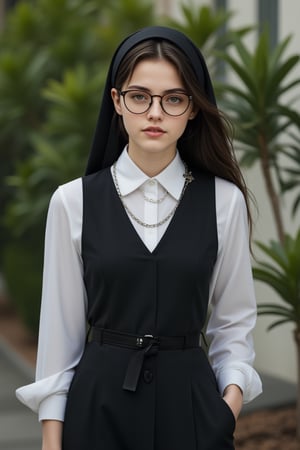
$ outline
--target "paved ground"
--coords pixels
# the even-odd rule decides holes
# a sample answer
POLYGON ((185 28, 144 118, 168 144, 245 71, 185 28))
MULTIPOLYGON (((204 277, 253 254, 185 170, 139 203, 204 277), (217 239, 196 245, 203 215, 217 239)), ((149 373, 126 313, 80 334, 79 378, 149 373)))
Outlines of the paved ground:
MULTIPOLYGON (((34 376, 33 371, 5 342, 0 340, 0 450, 41 450, 40 437, 40 425, 37 420, 37 416, 31 412, 18 401, 15 396, 15 389, 20 386, 31 382, 34 376)), ((264 394, 245 407, 244 408, 244 413, 250 412, 264 408, 276 407, 295 403, 296 395, 296 386, 269 376, 263 376, 264 394)))
POLYGON ((37 420, 37 416, 24 407, 16 398, 14 393, 16 388, 27 383, 31 382, 33 375, 33 371, 24 363, 7 347, 5 343, 0 341, 0 450, 41 450, 40 435, 40 425, 37 420))

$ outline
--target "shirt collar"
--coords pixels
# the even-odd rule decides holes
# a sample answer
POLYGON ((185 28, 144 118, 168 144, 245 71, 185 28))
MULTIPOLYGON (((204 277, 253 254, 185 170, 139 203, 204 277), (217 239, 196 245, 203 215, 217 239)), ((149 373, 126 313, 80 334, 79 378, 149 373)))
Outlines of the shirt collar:
MULTIPOLYGON (((133 161, 128 154, 126 147, 121 154, 117 162, 117 172, 119 188, 122 195, 127 195, 134 191, 151 178, 144 173, 133 161)), ((178 151, 175 157, 167 167, 160 173, 151 179, 156 179, 161 185, 165 189, 177 200, 179 200, 185 181, 183 175, 185 171, 184 165, 180 157, 178 151)))

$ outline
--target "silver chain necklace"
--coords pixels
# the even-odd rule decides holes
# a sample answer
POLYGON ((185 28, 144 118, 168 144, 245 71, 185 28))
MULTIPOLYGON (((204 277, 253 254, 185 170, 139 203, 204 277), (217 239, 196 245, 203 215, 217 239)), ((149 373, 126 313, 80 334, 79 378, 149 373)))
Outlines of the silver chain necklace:
POLYGON ((157 204, 159 204, 163 202, 167 196, 168 195, 168 191, 164 189, 164 193, 162 197, 156 200, 153 199, 147 196, 142 188, 140 188, 140 190, 143 196, 144 200, 150 203, 157 204))
POLYGON ((174 214, 182 199, 184 194, 187 187, 194 179, 193 175, 188 169, 186 164, 184 162, 185 168, 185 172, 182 176, 186 179, 179 199, 176 203, 175 207, 171 211, 166 217, 157 223, 151 224, 146 223, 141 220, 132 213, 124 201, 120 189, 117 179, 116 170, 116 161, 113 165, 113 178, 116 189, 119 197, 122 203, 124 208, 130 217, 140 225, 146 228, 155 228, 160 226, 167 222, 174 214))

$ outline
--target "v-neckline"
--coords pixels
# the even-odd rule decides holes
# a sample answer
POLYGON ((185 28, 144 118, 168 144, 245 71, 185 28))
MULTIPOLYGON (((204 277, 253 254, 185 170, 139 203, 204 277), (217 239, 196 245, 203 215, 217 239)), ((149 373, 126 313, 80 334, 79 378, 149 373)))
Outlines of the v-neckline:
POLYGON ((121 200, 118 194, 113 178, 111 171, 109 171, 110 175, 111 186, 114 194, 117 200, 117 203, 119 206, 120 211, 124 219, 124 222, 128 224, 129 230, 131 230, 131 233, 134 233, 136 240, 142 248, 146 251, 148 255, 153 256, 159 251, 160 247, 165 239, 167 239, 167 236, 171 231, 174 226, 175 221, 179 211, 186 196, 188 189, 186 191, 183 196, 170 221, 165 231, 155 247, 152 251, 148 248, 135 228, 130 218, 127 213, 121 200))

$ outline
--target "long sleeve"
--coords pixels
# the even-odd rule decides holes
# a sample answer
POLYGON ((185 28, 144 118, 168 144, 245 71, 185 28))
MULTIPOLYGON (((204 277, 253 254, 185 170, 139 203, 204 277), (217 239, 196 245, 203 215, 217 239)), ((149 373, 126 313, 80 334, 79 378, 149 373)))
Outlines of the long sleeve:
POLYGON ((248 228, 246 208, 243 196, 237 187, 224 180, 216 179, 216 203, 219 247, 217 260, 210 287, 210 297, 211 313, 207 328, 207 335, 210 341, 209 355, 218 383, 221 394, 227 385, 236 384, 242 389, 244 401, 246 404, 262 392, 260 377, 253 368, 255 353, 253 347, 252 332, 256 322, 256 305, 248 242, 248 228))
POLYGON ((50 202, 47 219, 45 242, 44 269, 37 362, 35 383, 19 388, 16 393, 19 400, 34 411, 39 413, 39 420, 50 419, 63 420, 67 393, 74 373, 74 369, 80 360, 84 348, 86 328, 86 298, 83 279, 81 253, 82 199, 82 183, 80 178, 57 189, 50 202))

